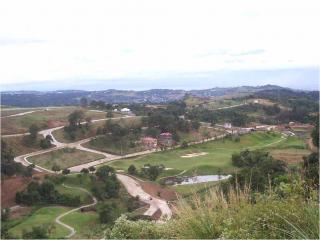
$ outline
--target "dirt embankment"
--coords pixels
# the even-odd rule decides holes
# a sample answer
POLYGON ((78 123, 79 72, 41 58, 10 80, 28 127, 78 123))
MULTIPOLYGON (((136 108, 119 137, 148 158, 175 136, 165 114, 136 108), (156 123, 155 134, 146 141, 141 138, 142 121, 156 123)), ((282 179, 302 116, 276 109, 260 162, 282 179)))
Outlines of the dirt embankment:
POLYGON ((308 139, 307 141, 309 149, 313 152, 317 152, 319 150, 318 147, 315 146, 312 141, 312 138, 308 139))
MULTIPOLYGON (((2 180, 1 183, 1 204, 2 208, 11 207, 16 205, 15 200, 16 193, 25 189, 30 182, 33 181, 31 177, 25 178, 27 177, 17 176, 13 176, 15 177, 10 177, 2 180)), ((42 173, 35 173, 37 174, 33 174, 33 177, 38 177, 42 178, 46 174, 42 173)))
POLYGON ((177 199, 177 195, 176 192, 170 189, 164 188, 160 186, 157 184, 149 182, 144 182, 140 181, 140 184, 143 190, 152 196, 163 199, 167 201, 172 201, 177 199))

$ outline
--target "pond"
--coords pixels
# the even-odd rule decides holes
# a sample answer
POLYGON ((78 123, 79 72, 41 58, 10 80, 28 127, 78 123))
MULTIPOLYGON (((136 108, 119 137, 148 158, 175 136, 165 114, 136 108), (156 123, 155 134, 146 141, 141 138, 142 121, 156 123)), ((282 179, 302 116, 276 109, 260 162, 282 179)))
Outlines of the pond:
POLYGON ((177 185, 185 185, 190 184, 203 183, 207 182, 218 181, 227 179, 231 177, 231 175, 204 175, 202 176, 198 176, 183 178, 183 180, 179 183, 174 184, 177 185))

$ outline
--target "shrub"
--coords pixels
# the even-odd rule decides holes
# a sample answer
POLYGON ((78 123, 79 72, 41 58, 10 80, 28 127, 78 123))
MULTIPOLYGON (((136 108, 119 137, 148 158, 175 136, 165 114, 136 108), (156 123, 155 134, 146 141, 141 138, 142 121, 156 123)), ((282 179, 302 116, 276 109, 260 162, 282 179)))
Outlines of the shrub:
POLYGON ((66 175, 70 173, 70 170, 68 169, 64 169, 62 172, 62 174, 66 175))
POLYGON ((130 165, 128 169, 128 173, 132 175, 136 175, 137 172, 135 171, 137 171, 135 166, 134 165, 130 165))
POLYGON ((85 174, 89 173, 89 170, 87 168, 83 168, 80 172, 85 174))
POLYGON ((105 238, 110 239, 160 239, 170 238, 174 237, 174 232, 170 230, 170 225, 166 224, 159 224, 152 221, 143 221, 145 220, 132 221, 128 220, 126 216, 123 215, 117 219, 112 229, 105 238))
POLYGON ((188 142, 184 141, 183 141, 181 145, 181 148, 187 148, 188 146, 188 142))

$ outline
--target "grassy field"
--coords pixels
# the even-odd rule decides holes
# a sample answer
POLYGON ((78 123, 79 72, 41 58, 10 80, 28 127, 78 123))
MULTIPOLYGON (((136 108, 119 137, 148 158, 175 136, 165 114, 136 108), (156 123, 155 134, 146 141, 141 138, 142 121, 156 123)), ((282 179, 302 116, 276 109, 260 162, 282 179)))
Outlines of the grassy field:
MULTIPOLYGON (((40 129, 44 129, 52 127, 61 126, 67 124, 68 115, 77 109, 81 109, 78 107, 65 107, 63 108, 50 109, 47 111, 40 111, 21 116, 6 118, 1 119, 1 126, 2 134, 9 134, 22 133, 27 132, 31 124, 36 124, 40 129)), ((90 111, 86 109, 82 109, 85 113, 85 117, 90 117, 93 119, 98 119, 106 117, 106 113, 90 111)))
POLYGON ((100 228, 99 217, 97 213, 92 211, 88 212, 82 212, 78 211, 72 213, 68 215, 63 218, 62 219, 63 222, 75 228, 76 232, 76 234, 71 238, 76 239, 88 239, 97 238, 101 239, 103 237, 103 233, 100 228))
POLYGON ((62 238, 68 234, 69 230, 55 223, 54 224, 54 219, 59 215, 64 212, 68 210, 70 208, 55 206, 51 206, 53 207, 45 207, 41 208, 33 213, 33 214, 24 220, 24 221, 10 229, 9 230, 9 234, 10 234, 16 238, 21 238, 21 235, 24 229, 28 231, 29 231, 33 228, 31 227, 42 226, 52 226, 52 230, 50 236, 52 238, 62 238))
POLYGON ((27 146, 25 145, 23 140, 23 136, 11 137, 6 138, 2 138, 1 141, 3 141, 7 143, 7 145, 11 147, 15 156, 17 156, 41 150, 41 148, 39 144, 40 140, 44 137, 42 135, 38 135, 38 142, 31 146, 27 146))
POLYGON ((76 149, 70 149, 64 148, 47 153, 35 156, 28 158, 28 160, 36 165, 49 169, 51 169, 54 164, 58 165, 62 169, 67 168, 85 163, 94 161, 105 157, 102 155, 97 154, 84 151, 76 149))
POLYGON ((26 112, 37 110, 46 109, 44 108, 14 108, 2 109, 1 107, 1 116, 3 117, 11 115, 13 115, 26 112))
MULTIPOLYGON (((75 140, 71 140, 65 132, 64 129, 60 129, 53 132, 54 137, 59 141, 61 142, 68 143, 81 140, 87 138, 91 137, 96 135, 96 131, 98 127, 103 127, 106 122, 107 121, 101 121, 97 122, 91 123, 90 129, 87 131, 83 131, 83 132, 80 130, 76 132, 76 136, 75 140)), ((124 115, 118 113, 114 113, 114 118, 118 118, 118 119, 114 119, 111 121, 119 123, 120 125, 128 127, 137 125, 141 124, 141 117, 126 118, 122 119, 119 118, 120 117, 124 115)))
POLYGON ((62 185, 56 185, 56 189, 59 193, 64 194, 71 195, 75 197, 78 196, 80 197, 81 204, 88 204, 92 202, 92 199, 89 194, 85 192, 78 189, 68 188, 67 188, 62 185))
POLYGON ((256 149, 268 146, 273 146, 272 144, 282 140, 281 135, 278 133, 271 134, 265 133, 252 133, 252 134, 241 136, 239 143, 228 139, 207 142, 207 143, 190 146, 186 149, 179 149, 169 150, 165 152, 159 152, 147 155, 129 159, 119 160, 110 163, 108 164, 117 169, 127 170, 130 165, 133 164, 139 168, 145 164, 149 164, 153 165, 158 164, 162 164, 166 167, 181 171, 186 169, 187 175, 191 175, 195 172, 198 174, 215 174, 219 172, 224 173, 229 173, 233 172, 234 168, 231 163, 231 155, 236 152, 249 148, 256 149), (188 158, 181 157, 191 153, 206 153, 206 155, 188 158))
POLYGON ((195 193, 206 192, 215 187, 220 183, 218 182, 209 182, 205 183, 202 183, 186 185, 182 185, 170 186, 168 187, 170 188, 179 194, 183 197, 186 197, 195 194, 195 193))
POLYGON ((212 110, 224 107, 228 107, 241 104, 243 102, 239 100, 228 99, 224 99, 226 100, 220 100, 212 101, 204 104, 202 105, 208 109, 212 110))

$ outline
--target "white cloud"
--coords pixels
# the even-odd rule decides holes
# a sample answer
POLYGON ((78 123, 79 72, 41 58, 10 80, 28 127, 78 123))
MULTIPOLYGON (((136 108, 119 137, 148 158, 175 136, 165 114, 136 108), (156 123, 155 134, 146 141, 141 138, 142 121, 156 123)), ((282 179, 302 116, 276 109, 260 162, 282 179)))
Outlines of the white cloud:
POLYGON ((102 79, 125 77, 153 76, 157 73, 178 72, 196 72, 226 69, 260 69, 313 66, 319 66, 319 49, 320 35, 316 25, 320 22, 318 1, 270 0, 256 1, 252 0, 196 1, 149 0, 123 1, 119 0, 109 1, 57 0, 51 1, 35 0, 23 1, 10 0, 0 2, 0 80, 4 83, 15 83, 31 81, 40 81, 61 80, 62 85, 65 79, 89 78, 102 79))

